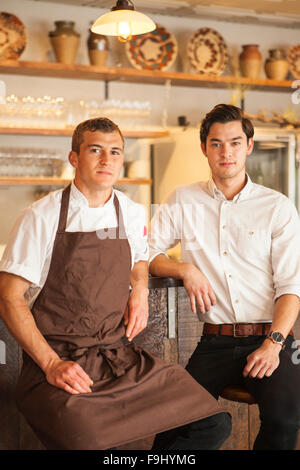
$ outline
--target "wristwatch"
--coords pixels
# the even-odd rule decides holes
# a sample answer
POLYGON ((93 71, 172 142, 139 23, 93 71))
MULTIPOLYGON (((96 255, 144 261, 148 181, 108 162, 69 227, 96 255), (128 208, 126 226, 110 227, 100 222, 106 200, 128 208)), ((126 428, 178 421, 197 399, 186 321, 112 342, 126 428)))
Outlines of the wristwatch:
POLYGON ((276 331, 270 331, 267 336, 267 338, 271 340, 272 342, 276 344, 280 344, 282 347, 283 349, 284 345, 285 339, 283 335, 280 332, 276 331))

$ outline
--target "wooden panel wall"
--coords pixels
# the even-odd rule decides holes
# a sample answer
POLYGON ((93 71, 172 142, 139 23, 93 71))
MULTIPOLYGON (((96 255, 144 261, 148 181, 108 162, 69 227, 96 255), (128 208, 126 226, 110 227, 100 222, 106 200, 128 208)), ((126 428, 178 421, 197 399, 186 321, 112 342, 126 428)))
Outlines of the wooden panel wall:
POLYGON ((21 362, 21 351, 13 337, 12 337, 1 319, 0 320, 0 339, 5 342, 6 348, 6 364, 0 366, 0 450, 42 450, 44 448, 23 417, 18 411, 15 402, 15 389, 19 373, 21 362))
POLYGON ((18 346, 15 340, 11 336, 7 330, 2 320, 0 318, 0 340, 4 342, 5 348, 5 364, 0 364, 0 436, 0 450, 13 450, 18 449, 19 443, 18 439, 19 419, 19 414, 15 406, 14 397, 15 386, 18 375, 18 346))

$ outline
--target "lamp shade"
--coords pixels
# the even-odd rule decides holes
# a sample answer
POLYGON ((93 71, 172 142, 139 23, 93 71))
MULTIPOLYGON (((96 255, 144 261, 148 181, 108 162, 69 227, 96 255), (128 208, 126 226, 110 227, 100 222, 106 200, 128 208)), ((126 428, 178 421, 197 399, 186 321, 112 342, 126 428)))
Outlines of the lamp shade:
POLYGON ((137 35, 146 33, 152 31, 156 29, 156 25, 150 18, 143 14, 139 12, 132 10, 123 10, 118 10, 109 12, 98 18, 92 26, 91 28, 92 32, 99 34, 113 36, 120 36, 119 24, 126 24, 126 23, 130 25, 131 35, 137 35))

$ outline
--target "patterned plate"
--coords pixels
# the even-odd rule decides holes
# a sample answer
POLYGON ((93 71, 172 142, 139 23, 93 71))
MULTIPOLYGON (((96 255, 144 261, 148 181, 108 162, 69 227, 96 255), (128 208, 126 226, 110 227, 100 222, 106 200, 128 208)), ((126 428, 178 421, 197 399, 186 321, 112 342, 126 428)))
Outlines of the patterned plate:
POLYGON ((192 66, 200 73, 219 75, 223 72, 227 64, 228 56, 227 46, 222 36, 215 30, 208 28, 201 28, 195 32, 189 41, 187 49, 189 60, 192 66))
POLYGON ((131 64, 138 69, 155 70, 159 70, 163 71, 169 68, 174 62, 177 56, 178 49, 176 40, 173 34, 168 31, 164 26, 157 24, 156 30, 142 35, 133 36, 131 40, 126 43, 126 54, 131 64))
POLYGON ((289 64, 290 70, 294 78, 299 79, 300 79, 300 45, 295 45, 290 48, 287 55, 287 59, 289 64))
POLYGON ((0 12, 0 60, 13 59, 17 59, 23 52, 26 46, 26 30, 24 25, 15 15, 8 13, 4 12, 0 12))

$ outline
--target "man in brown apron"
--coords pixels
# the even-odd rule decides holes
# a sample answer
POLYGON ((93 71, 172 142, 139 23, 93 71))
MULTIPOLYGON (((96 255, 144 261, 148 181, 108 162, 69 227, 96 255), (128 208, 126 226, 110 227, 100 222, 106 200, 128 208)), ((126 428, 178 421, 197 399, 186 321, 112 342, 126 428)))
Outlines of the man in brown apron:
POLYGON ((70 198, 71 184, 62 191, 59 217, 47 278, 30 311, 23 298, 30 284, 26 278, 8 270, 0 274, 0 312, 9 329, 23 348, 23 365, 17 388, 17 403, 20 410, 47 449, 108 449, 156 434, 154 449, 218 449, 230 433, 230 418, 219 406, 216 400, 204 389, 179 365, 166 363, 135 345, 131 340, 146 326, 148 313, 147 261, 140 261, 132 267, 131 251, 117 193, 111 188, 117 180, 123 163, 123 138, 117 126, 107 119, 101 118, 82 122, 74 132, 69 160, 76 169, 74 184, 95 209, 112 198, 118 226, 94 231, 66 231, 70 198), (129 296, 130 283, 132 288, 129 296))

